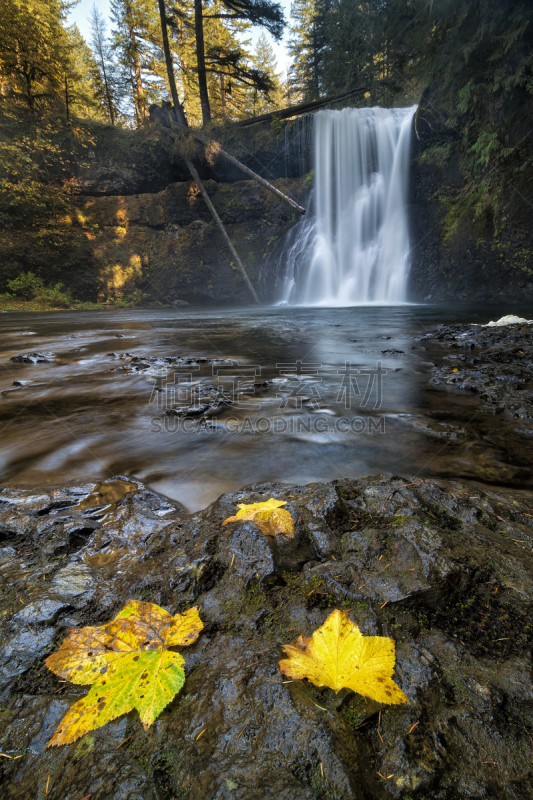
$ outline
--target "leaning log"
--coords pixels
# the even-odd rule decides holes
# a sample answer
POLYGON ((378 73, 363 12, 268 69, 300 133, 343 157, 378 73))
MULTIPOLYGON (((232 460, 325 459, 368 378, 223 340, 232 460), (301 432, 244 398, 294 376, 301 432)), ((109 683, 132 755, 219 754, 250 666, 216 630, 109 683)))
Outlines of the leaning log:
POLYGON ((225 228, 193 164, 190 159, 186 158, 185 160, 188 168, 202 195, 233 257, 257 305, 261 305, 260 301, 256 292, 237 253, 225 228))
MULTIPOLYGON (((261 304, 254 288, 222 222, 189 156, 185 155, 185 160, 190 173, 197 185, 236 262, 247 285, 257 305, 261 304)), ((187 121, 184 108, 179 101, 168 40, 165 0, 158 0, 162 33, 167 71, 177 124, 188 133, 187 121)), ((174 124, 171 115, 169 114, 170 123, 174 124)))
POLYGON ((301 214, 306 214, 306 209, 298 204, 297 202, 282 192, 259 175, 224 150, 219 143, 209 139, 208 137, 201 133, 184 126, 171 119, 171 123, 172 127, 181 129, 186 135, 196 138, 200 142, 222 156, 231 163, 280 199, 287 203, 301 214))
POLYGON ((237 121, 232 123, 232 127, 246 127, 263 122, 272 122, 273 118, 281 119, 285 119, 313 112, 333 103, 336 103, 349 98, 357 94, 364 94, 369 90, 364 88, 362 89, 356 89, 340 95, 326 97, 321 99, 288 107, 283 109, 246 119, 237 121))

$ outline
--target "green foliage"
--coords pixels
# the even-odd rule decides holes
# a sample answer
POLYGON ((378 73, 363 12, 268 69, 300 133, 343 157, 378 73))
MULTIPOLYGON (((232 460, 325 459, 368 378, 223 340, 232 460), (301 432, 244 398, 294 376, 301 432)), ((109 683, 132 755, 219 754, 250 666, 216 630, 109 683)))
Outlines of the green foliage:
POLYGON ((73 300, 70 290, 64 290, 62 283, 57 283, 55 286, 47 288, 44 284, 43 279, 31 272, 23 273, 16 278, 7 281, 7 287, 10 293, 23 300, 36 300, 39 305, 48 306, 55 308, 70 308, 73 304, 73 300))
POLYGON ((70 290, 64 290, 63 283, 58 283, 54 286, 49 288, 44 288, 39 292, 37 294, 35 299, 44 305, 47 304, 54 308, 70 308, 73 304, 73 299, 70 290))
POLYGON ((280 75, 277 71, 277 60, 273 49, 264 32, 262 32, 257 43, 254 58, 254 62, 257 68, 261 70, 267 76, 272 88, 269 90, 258 90, 254 99, 254 108, 256 115, 266 113, 282 107, 284 100, 284 95, 281 83, 280 75))
POLYGON ((30 132, 20 134, 20 126, 13 124, 0 127, 0 170, 0 219, 5 224, 19 224, 23 221, 26 227, 41 222, 44 218, 56 218, 67 212, 70 189, 68 176, 75 164, 83 168, 85 151, 93 140, 89 130, 80 126, 75 127, 50 118, 44 118, 25 128, 30 132))
POLYGON ((120 119, 121 111, 120 106, 126 83, 126 79, 113 57, 111 45, 107 37, 106 22, 103 16, 94 4, 91 17, 92 42, 95 64, 92 72, 92 76, 96 99, 103 114, 105 121, 113 125, 120 119))
POLYGON ((0 23, 0 74, 10 81, 10 94, 24 103, 33 111, 37 106, 45 104, 57 90, 61 84, 68 60, 68 35, 63 24, 67 7, 59 0, 28 0, 24 3, 20 0, 4 0, 0 23))
POLYGON ((320 96, 320 70, 321 56, 318 38, 318 31, 320 23, 316 0, 293 0, 291 7, 291 21, 288 51, 292 58, 292 62, 289 73, 289 79, 291 95, 291 103, 315 100, 320 96))
POLYGON ((13 280, 7 280, 7 289, 16 296, 27 300, 35 298, 38 294, 44 290, 44 283, 42 279, 31 272, 23 273, 13 280))

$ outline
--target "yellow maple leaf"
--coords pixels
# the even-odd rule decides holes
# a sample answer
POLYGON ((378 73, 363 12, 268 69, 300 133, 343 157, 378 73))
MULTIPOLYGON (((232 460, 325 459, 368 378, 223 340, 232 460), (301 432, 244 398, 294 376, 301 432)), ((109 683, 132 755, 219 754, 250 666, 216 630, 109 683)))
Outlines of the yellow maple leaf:
POLYGON ((236 515, 228 518, 223 522, 223 526, 230 522, 251 521, 259 527, 263 534, 276 537, 281 534, 289 538, 294 538, 295 523, 290 513, 285 509, 281 507, 286 505, 286 501, 278 501, 271 497, 268 501, 249 504, 238 504, 239 510, 236 515))
POLYGON ((349 617, 347 611, 333 610, 322 626, 315 631, 310 639, 300 635, 294 644, 283 646, 287 657, 278 663, 283 674, 296 679, 308 678, 315 686, 326 686, 338 693, 340 689, 347 688, 381 703, 396 704, 407 702, 408 698, 392 679, 395 662, 395 643, 390 637, 364 636, 349 617))
POLYGON ((145 731, 183 686, 185 678, 183 656, 166 649, 173 646, 192 644, 203 628, 197 608, 191 608, 183 614, 172 615, 155 604, 131 600, 110 623, 99 627, 88 627, 72 631, 57 652, 47 658, 44 664, 56 674, 77 684, 93 684, 89 694, 71 707, 59 725, 48 745, 52 746, 71 743, 84 734, 101 726, 134 708, 138 709, 145 731))

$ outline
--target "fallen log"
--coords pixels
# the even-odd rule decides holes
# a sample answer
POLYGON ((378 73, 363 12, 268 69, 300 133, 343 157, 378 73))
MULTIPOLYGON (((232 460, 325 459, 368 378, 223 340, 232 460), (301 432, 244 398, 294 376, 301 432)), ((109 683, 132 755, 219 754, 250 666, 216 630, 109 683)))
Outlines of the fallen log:
POLYGON ((325 97, 318 100, 300 104, 250 118, 233 122, 231 127, 246 127, 263 122, 270 122, 275 118, 284 119, 309 113, 336 102, 339 102, 354 95, 367 93, 368 89, 364 88, 362 89, 356 89, 346 93, 334 96, 325 97))
MULTIPOLYGON (((174 122, 169 112, 169 119, 171 124, 177 124, 189 134, 190 132, 187 126, 187 121, 184 108, 179 101, 168 40, 165 0, 158 0, 162 33, 167 71, 175 115, 178 122, 174 122)), ((186 154, 184 158, 190 173, 197 185, 238 266, 245 281, 257 305, 261 304, 254 288, 222 222, 190 158, 186 154)))
POLYGON ((188 135, 191 135, 206 146, 213 148, 216 152, 221 154, 224 158, 276 196, 280 199, 287 203, 301 214, 306 214, 306 209, 298 204, 297 202, 282 192, 263 178, 223 149, 218 142, 211 140, 202 133, 193 130, 171 119, 171 124, 173 128, 178 128, 188 135))
POLYGON ((235 249, 227 232, 195 168, 190 159, 186 158, 186 164, 204 199, 216 223, 219 228, 234 259, 254 299, 255 303, 259 306, 261 305, 259 298, 235 249))

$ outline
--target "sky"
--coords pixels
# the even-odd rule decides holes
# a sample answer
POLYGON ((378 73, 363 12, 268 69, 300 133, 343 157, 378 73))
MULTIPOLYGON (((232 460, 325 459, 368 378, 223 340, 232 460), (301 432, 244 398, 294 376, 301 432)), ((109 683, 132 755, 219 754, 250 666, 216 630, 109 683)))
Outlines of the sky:
MULTIPOLYGON (((69 11, 69 24, 76 23, 85 40, 89 43, 91 36, 90 25, 88 19, 90 15, 93 4, 95 4, 100 12, 109 20, 109 0, 79 0, 78 4, 69 11)), ((266 34, 272 44, 278 63, 278 72, 285 72, 290 61, 286 48, 287 31, 285 31, 284 39, 281 43, 276 43, 267 31, 266 34)), ((256 26, 252 28, 249 38, 251 38, 254 45, 260 35, 262 29, 256 26)), ((290 0, 280 0, 285 12, 286 19, 289 20, 290 10, 290 0)), ((108 31, 111 27, 111 23, 108 24, 108 31)))

